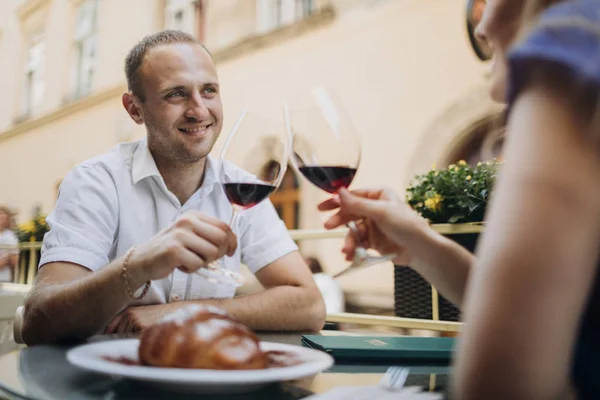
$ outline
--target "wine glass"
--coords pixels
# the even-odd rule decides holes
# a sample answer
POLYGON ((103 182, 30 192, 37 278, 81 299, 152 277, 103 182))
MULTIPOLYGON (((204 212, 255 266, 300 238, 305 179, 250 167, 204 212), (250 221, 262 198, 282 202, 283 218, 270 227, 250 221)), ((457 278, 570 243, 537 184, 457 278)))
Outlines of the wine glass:
MULTIPOLYGON (((309 92, 297 96, 284 103, 284 116, 286 123, 286 128, 292 138, 293 148, 291 158, 292 165, 308 180, 317 187, 327 192, 335 195, 341 188, 348 188, 353 180, 360 163, 361 153, 360 139, 351 121, 338 100, 332 93, 321 87, 314 87, 309 92)), ((356 237, 359 244, 355 251, 354 259, 350 266, 333 276, 338 277, 350 271, 391 260, 397 256, 393 254, 376 256, 369 254, 365 248, 360 246, 361 240, 356 224, 352 221, 346 225, 356 237)))
MULTIPOLYGON (((283 123, 271 120, 251 111, 244 110, 239 117, 226 140, 220 156, 219 179, 227 198, 232 206, 232 214, 229 226, 234 229, 238 214, 258 204, 270 196, 279 186, 286 171, 290 153, 291 141, 283 123)), ((220 259, 195 272, 214 282, 218 282, 240 286, 245 281, 242 275, 226 268, 220 259)))

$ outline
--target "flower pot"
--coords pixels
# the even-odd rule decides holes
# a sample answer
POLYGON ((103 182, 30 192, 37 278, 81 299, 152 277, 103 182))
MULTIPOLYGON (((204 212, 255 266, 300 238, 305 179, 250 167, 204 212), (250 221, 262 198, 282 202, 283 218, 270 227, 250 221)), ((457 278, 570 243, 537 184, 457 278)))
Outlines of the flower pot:
MULTIPOLYGON (((409 267, 394 265, 394 288, 395 314, 399 317, 425 319, 434 319, 432 307, 432 288, 430 284, 415 271, 409 267)), ((482 227, 478 224, 458 224, 454 225, 433 225, 432 227, 437 230, 445 236, 458 243, 470 251, 474 252, 482 227)), ((452 321, 460 321, 460 310, 451 303, 439 293, 438 300, 439 320, 452 321)))

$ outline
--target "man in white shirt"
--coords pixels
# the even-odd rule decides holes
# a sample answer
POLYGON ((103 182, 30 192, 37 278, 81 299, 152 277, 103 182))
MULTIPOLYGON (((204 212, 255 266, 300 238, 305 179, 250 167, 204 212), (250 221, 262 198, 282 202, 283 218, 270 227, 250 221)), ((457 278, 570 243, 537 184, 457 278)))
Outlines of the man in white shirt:
POLYGON ((22 335, 27 344, 47 343, 69 338, 84 338, 100 332, 134 332, 144 329, 172 311, 192 301, 222 307, 243 323, 255 330, 319 330, 324 323, 325 311, 323 301, 306 265, 270 202, 266 201, 242 213, 232 231, 224 221, 229 221, 232 210, 218 181, 218 163, 208 155, 219 135, 222 124, 222 107, 216 70, 210 54, 192 36, 176 31, 165 31, 145 38, 131 50, 124 64, 130 91, 123 95, 123 105, 135 123, 146 125, 147 139, 137 142, 118 145, 108 153, 80 164, 63 180, 55 209, 47 219, 51 229, 45 237, 38 277, 25 305, 22 335), (247 265, 267 290, 240 298, 234 298, 235 286, 211 283, 196 274, 192 275, 191 300, 183 298, 188 274, 224 256, 225 267, 237 271, 241 261, 247 265))

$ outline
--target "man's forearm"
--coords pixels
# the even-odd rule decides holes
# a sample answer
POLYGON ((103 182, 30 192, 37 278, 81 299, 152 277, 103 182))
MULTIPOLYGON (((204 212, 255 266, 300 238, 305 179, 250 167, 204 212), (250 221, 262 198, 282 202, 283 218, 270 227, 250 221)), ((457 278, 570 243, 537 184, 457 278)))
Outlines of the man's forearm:
POLYGON ((441 235, 434 231, 430 231, 425 233, 421 242, 417 246, 416 253, 421 254, 412 261, 410 266, 420 274, 431 284, 445 297, 450 301, 461 308, 471 267, 474 261, 474 255, 460 245, 441 235))
MULTIPOLYGON (((237 320, 254 330, 274 331, 278 330, 287 331, 319 331, 323 327, 325 320, 325 309, 320 292, 308 288, 288 286, 278 286, 261 292, 242 297, 230 299, 211 299, 194 301, 195 303, 215 305, 227 311, 237 320)), ((173 310, 191 302, 179 302, 168 304, 173 310)))
MULTIPOLYGON (((25 310, 22 335, 27 345, 50 343, 70 338, 86 338, 100 331, 130 300, 121 275, 121 269, 122 259, 118 259, 96 272, 89 272, 84 276, 69 282, 61 283, 44 282, 43 268, 39 277, 38 287, 31 292, 25 304, 25 310)), ((130 279, 130 284, 133 290, 142 285, 134 279, 130 279)), ((60 265, 49 265, 42 268, 51 267, 60 267, 60 265)))

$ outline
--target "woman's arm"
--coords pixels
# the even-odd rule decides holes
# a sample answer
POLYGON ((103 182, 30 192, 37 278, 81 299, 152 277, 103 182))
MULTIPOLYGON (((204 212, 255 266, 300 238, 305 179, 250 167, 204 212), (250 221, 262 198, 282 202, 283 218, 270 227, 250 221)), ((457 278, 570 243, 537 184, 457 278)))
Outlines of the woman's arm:
MULTIPOLYGON (((409 265, 439 290, 442 295, 459 306, 462 304, 467 280, 474 258, 471 253, 458 244, 436 232, 413 210, 401 200, 393 190, 384 188, 377 189, 360 189, 349 192, 343 189, 339 192, 339 196, 325 201, 318 206, 321 211, 339 210, 336 214, 330 217, 325 224, 326 229, 333 229, 352 221, 357 223, 359 232, 365 236, 361 244, 375 249, 382 254, 396 254, 394 261, 397 265, 409 265)), ((343 250, 347 261, 351 261, 359 244, 355 234, 348 232, 343 250)))
POLYGON ((514 105, 509 123, 504 166, 497 183, 485 233, 479 247, 466 298, 464 336, 461 341, 453 384, 455 397, 462 399, 554 399, 567 391, 572 357, 581 317, 594 280, 599 259, 600 223, 600 151, 594 144, 587 117, 592 106, 568 94, 567 83, 557 84, 541 79, 524 90, 514 105))
POLYGON ((462 307, 464 303, 465 294, 467 283, 472 267, 475 262, 475 256, 459 244, 431 229, 427 228, 413 247, 415 255, 408 265, 420 274, 431 284, 447 299, 457 306, 462 307))

